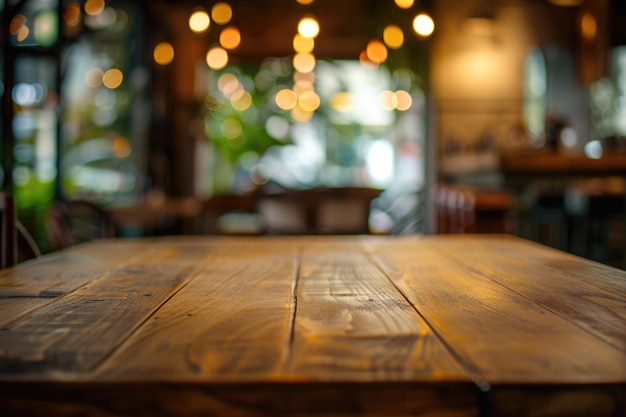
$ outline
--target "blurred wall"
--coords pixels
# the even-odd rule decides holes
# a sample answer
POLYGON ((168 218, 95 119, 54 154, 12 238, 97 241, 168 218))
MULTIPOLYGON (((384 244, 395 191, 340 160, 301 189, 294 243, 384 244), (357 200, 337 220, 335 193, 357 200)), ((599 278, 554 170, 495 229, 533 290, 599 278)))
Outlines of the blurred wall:
POLYGON ((588 128, 585 90, 576 82, 575 65, 576 35, 576 8, 556 7, 545 1, 514 0, 478 1, 439 0, 434 3, 433 14, 438 25, 432 48, 432 89, 436 105, 436 127, 440 152, 459 147, 466 152, 471 152, 490 142, 497 147, 506 147, 511 131, 522 124, 524 62, 531 47, 540 47, 549 52, 560 51, 554 59, 563 60, 563 55, 570 58, 570 66, 559 63, 561 67, 560 74, 548 74, 548 78, 553 77, 560 82, 556 93, 549 97, 549 109, 577 122, 576 128, 580 136, 586 135, 588 128), (468 17, 480 10, 493 16, 491 28, 482 28, 480 33, 473 32, 466 26, 468 17))

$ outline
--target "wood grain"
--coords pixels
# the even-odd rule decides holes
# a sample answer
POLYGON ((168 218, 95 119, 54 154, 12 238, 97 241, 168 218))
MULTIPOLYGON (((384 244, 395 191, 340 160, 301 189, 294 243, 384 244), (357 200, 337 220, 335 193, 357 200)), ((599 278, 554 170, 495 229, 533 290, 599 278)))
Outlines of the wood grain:
POLYGON ((626 272, 591 262, 551 249, 511 237, 492 237, 486 236, 480 239, 471 239, 460 237, 453 239, 442 238, 431 241, 431 245, 469 267, 474 269, 498 283, 528 298, 569 321, 599 337, 626 353, 626 272), (491 255, 485 257, 485 252, 491 255))
POLYGON ((97 378, 101 380, 190 380, 217 381, 281 380, 288 347, 294 308, 293 291, 297 267, 296 246, 272 240, 253 243, 246 239, 224 240, 197 272, 195 279, 175 296, 137 332, 127 342, 120 351, 106 363, 97 378))
POLYGON ((621 341, 624 316, 624 272, 509 237, 475 236, 223 238, 169 237, 131 241, 96 242, 0 272, 0 306, 12 313, 0 329, 0 415, 19 416, 201 416, 205 415, 260 416, 288 415, 439 416, 566 416, 575 415, 622 416, 626 410, 626 357, 621 341))
POLYGON ((58 267, 52 268, 37 262, 27 262, 0 271, 0 328, 35 309, 49 303, 55 299, 76 289, 99 276, 113 266, 128 260, 134 256, 138 256, 141 248, 146 247, 146 242, 141 242, 130 240, 125 240, 113 245, 99 245, 97 250, 92 251, 93 243, 88 243, 76 247, 69 251, 61 251, 50 254, 46 257, 58 267))
MULTIPOLYGON (((140 249, 139 254, 128 262, 114 266, 95 280, 47 305, 43 306, 2 329, 0 336, 0 373, 27 378, 32 374, 44 379, 62 377, 67 373, 76 375, 88 370, 106 357, 154 311, 189 279, 205 256, 205 251, 198 251, 195 245, 166 243, 162 244, 145 242, 146 247, 140 249)), ((106 254, 106 246, 92 246, 92 254, 106 254)))
POLYGON ((297 309, 293 347, 291 355, 291 371, 300 378, 318 380, 377 381, 413 380, 446 381, 471 381, 470 377, 458 364, 413 308, 394 287, 384 274, 365 256, 353 242, 308 244, 304 247, 297 289, 297 309))
MULTIPOLYGON (((483 258, 468 258, 468 262, 462 263, 430 247, 439 237, 364 242, 364 245, 381 267, 468 369, 474 369, 482 379, 478 384, 511 383, 617 383, 626 381, 626 356, 623 352, 529 299, 497 283, 469 264, 480 264, 483 258)), ((531 275, 533 270, 519 272, 531 275)))

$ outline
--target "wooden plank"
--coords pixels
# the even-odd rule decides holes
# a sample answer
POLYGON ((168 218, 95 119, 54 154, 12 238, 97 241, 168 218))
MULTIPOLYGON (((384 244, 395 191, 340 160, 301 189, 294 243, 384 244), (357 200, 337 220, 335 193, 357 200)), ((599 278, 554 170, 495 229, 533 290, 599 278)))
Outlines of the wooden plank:
POLYGON ((96 243, 88 243, 76 246, 64 251, 56 252, 46 256, 45 260, 56 263, 59 267, 50 268, 48 263, 43 263, 36 260, 19 264, 12 268, 5 269, 0 271, 0 328, 17 319, 21 316, 74 290, 96 278, 112 265, 127 261, 146 245, 146 241, 141 243, 135 240, 123 240, 113 245, 100 245, 96 243), (98 245, 98 249, 94 250, 93 245, 98 245))
POLYGON ((471 268, 539 304, 549 310, 596 335, 620 350, 626 351, 626 272, 592 262, 555 250, 512 237, 502 236, 459 237, 449 238, 442 236, 430 241, 433 246, 471 268), (488 258, 482 255, 489 253, 488 258))
POLYGON ((413 308, 394 287, 384 274, 361 252, 353 241, 335 243, 320 241, 306 245, 303 252, 297 290, 297 311, 294 329, 294 338, 289 370, 298 378, 310 380, 339 381, 471 381, 472 379, 451 355, 445 347, 413 308))
POLYGON ((97 377, 99 381, 142 381, 163 380, 216 382, 231 381, 239 382, 280 380, 288 350, 294 306, 293 293, 297 263, 296 245, 276 239, 259 240, 234 239, 224 240, 196 274, 196 278, 171 299, 104 364, 97 377))
MULTIPOLYGON (((189 279, 207 257, 211 245, 198 245, 195 241, 172 240, 162 243, 148 244, 148 249, 142 248, 134 258, 122 264, 111 264, 111 269, 100 274, 98 278, 74 291, 4 327, 0 334, 0 377, 5 378, 24 378, 35 377, 40 380, 74 377, 96 365, 108 355, 189 279)), ((108 255, 110 247, 121 243, 117 242, 94 244, 83 251, 95 257, 108 255)), ((65 268, 64 263, 57 265, 56 261, 42 262, 42 266, 58 271, 65 268)))
MULTIPOLYGON (((626 357, 623 352, 525 297, 495 282, 467 264, 462 264, 430 247, 434 238, 407 238, 388 240, 364 240, 363 244, 380 266, 467 368, 476 370, 483 380, 480 384, 509 383, 617 383, 626 381, 626 357)), ((486 253, 484 257, 471 259, 477 264, 490 255, 486 253)))

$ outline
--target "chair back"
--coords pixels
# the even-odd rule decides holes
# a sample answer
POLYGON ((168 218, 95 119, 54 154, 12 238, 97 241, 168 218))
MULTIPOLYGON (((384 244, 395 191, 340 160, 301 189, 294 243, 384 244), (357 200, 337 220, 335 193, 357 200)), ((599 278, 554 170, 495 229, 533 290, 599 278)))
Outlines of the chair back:
POLYGON ((0 193, 0 268, 5 268, 13 266, 19 261, 31 259, 42 255, 35 241, 27 230, 17 218, 17 214, 16 205, 14 197, 5 193, 0 193))
POLYGON ((17 255, 17 230, 15 225, 16 223, 16 211, 14 198, 8 194, 0 193, 0 268, 4 268, 12 266, 16 263, 17 255))
POLYGON ((54 202, 49 211, 46 220, 46 225, 52 250, 58 250, 69 247, 76 244, 96 239, 116 236, 116 224, 112 215, 104 208, 94 203, 84 200, 72 200, 70 201, 58 201, 54 202))

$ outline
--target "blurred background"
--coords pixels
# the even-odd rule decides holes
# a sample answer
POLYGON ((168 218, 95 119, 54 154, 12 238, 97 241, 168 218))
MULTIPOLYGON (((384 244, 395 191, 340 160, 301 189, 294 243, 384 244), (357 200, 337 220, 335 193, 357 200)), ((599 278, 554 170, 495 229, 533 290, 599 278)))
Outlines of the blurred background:
POLYGON ((300 234, 511 233, 617 267, 626 268, 626 4, 621 0, 283 0, 180 1, 152 0, 0 0, 2 41, 0 75, 2 146, 0 160, 1 189, 16 196, 20 219, 45 253, 63 247, 53 210, 72 201, 86 202, 104 211, 119 236, 149 236, 165 234, 300 234))

